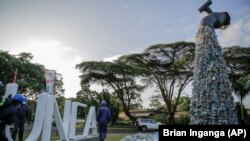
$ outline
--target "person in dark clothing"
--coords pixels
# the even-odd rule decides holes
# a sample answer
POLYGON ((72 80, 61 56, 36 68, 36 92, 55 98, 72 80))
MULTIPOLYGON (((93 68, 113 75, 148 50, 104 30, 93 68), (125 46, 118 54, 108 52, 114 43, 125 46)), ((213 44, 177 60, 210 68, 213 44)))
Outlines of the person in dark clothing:
POLYGON ((7 136, 6 138, 5 129, 6 125, 9 125, 13 123, 15 119, 16 107, 15 108, 14 104, 10 104, 10 105, 3 107, 0 108, 0 137, 1 141, 8 141, 7 136))
POLYGON ((6 124, 10 124, 14 122, 14 118, 12 117, 16 117, 14 116, 16 111, 15 107, 13 107, 12 103, 11 105, 12 101, 11 96, 6 98, 7 97, 4 97, 2 93, 3 91, 3 84, 0 80, 0 139, 3 141, 8 141, 7 136, 6 138, 5 130, 6 124))
POLYGON ((25 122, 28 117, 29 113, 29 108, 26 104, 26 99, 23 103, 17 106, 16 118, 14 124, 14 128, 12 133, 12 137, 13 141, 15 141, 17 132, 18 132, 19 141, 23 141, 24 126, 25 122))
POLYGON ((101 107, 98 109, 97 114, 97 119, 99 131, 99 137, 100 141, 104 141, 106 137, 107 133, 107 131, 108 123, 109 123, 111 119, 111 115, 110 110, 107 106, 107 103, 104 99, 101 103, 101 107))
POLYGON ((0 95, 2 95, 3 88, 3 84, 0 80, 0 95))
MULTIPOLYGON (((7 97, 3 96, 3 94, 0 94, 0 140, 3 141, 8 141, 8 140, 5 133, 5 129, 6 125, 9 125, 13 123, 15 119, 15 115, 17 110, 16 108, 17 104, 23 101, 23 97, 17 94, 12 98, 12 95, 10 95, 7 97)), ((1 80, 0 83, 0 92, 2 92, 3 86, 1 80)))

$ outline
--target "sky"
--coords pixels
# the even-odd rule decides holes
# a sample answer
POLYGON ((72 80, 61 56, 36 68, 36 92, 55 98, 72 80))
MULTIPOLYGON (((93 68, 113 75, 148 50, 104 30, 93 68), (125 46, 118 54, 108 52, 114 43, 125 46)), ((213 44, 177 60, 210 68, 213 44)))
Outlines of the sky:
MULTIPOLYGON (((207 15, 204 13, 199 13, 198 9, 206 0, 0 0, 0 49, 7 51, 11 54, 15 55, 24 52, 31 52, 34 56, 33 62, 42 64, 48 69, 54 70, 63 75, 65 92, 65 97, 75 97, 80 88, 79 71, 75 69, 75 65, 83 61, 109 61, 116 58, 121 55, 141 52, 146 48, 152 45, 160 43, 173 43, 177 41, 195 41, 195 35, 198 29, 201 18, 207 15)), ((216 30, 221 47, 226 47, 236 45, 243 47, 250 47, 250 0, 212 0, 213 4, 209 7, 213 10, 218 12, 225 11, 229 12, 231 19, 231 25, 225 30, 216 30)), ((143 103, 147 107, 149 103, 148 97, 152 95, 152 91, 142 95, 143 103)), ((191 93, 191 84, 185 89, 185 93, 191 93)), ((250 96, 245 100, 245 104, 250 107, 250 96)))

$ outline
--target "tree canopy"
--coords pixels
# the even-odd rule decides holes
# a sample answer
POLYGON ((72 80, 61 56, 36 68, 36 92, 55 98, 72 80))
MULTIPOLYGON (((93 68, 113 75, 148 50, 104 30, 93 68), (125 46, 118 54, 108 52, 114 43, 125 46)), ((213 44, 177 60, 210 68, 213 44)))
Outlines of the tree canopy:
MULTIPOLYGON (((11 83, 13 78, 13 74, 16 70, 17 71, 17 75, 16 82, 19 86, 18 91, 20 93, 25 94, 25 96, 31 99, 36 99, 37 95, 45 90, 45 77, 44 66, 40 64, 36 63, 32 63, 31 60, 33 59, 33 55, 30 53, 23 52, 15 56, 8 53, 9 52, 0 51, 0 69, 1 67, 0 75, 0 79, 4 84, 11 83)), ((58 77, 57 76, 57 80, 56 87, 57 87, 56 92, 57 95, 63 95, 64 93, 64 89, 62 88, 63 84, 63 80, 62 76, 58 77)))
POLYGON ((245 47, 233 46, 234 47, 230 47, 224 48, 224 56, 225 60, 227 63, 229 71, 229 76, 233 86, 233 88, 237 80, 243 77, 250 75, 250 49, 249 47, 245 47))
POLYGON ((0 51, 0 59, 1 77, 1 81, 5 84, 12 82, 13 74, 16 70, 17 72, 17 77, 16 82, 19 86, 18 91, 25 94, 29 97, 33 97, 34 95, 32 94, 36 94, 40 92, 44 91, 45 85, 44 66, 39 64, 32 63, 30 62, 33 57, 30 53, 20 53, 19 55, 15 56, 11 55, 7 52, 0 51))
POLYGON ((162 97, 167 107, 167 111, 169 115, 169 122, 174 122, 174 116, 180 96, 183 90, 186 86, 192 79, 192 64, 194 57, 195 44, 190 42, 178 42, 170 44, 159 44, 153 45, 149 47, 142 53, 127 55, 120 57, 119 60, 145 69, 151 74, 148 75, 146 80, 147 84, 156 84, 160 91, 162 97), (176 100, 173 104, 173 98, 176 94, 176 100))
POLYGON ((243 107, 243 100, 250 92, 250 48, 245 47, 234 46, 230 47, 224 48, 224 56, 228 66, 229 73, 229 77, 231 81, 234 92, 239 99, 240 99, 241 115, 241 120, 244 121, 243 107))
POLYGON ((121 103, 126 115, 133 121, 137 118, 130 114, 131 105, 141 102, 140 95, 143 90, 145 86, 138 84, 136 81, 137 78, 146 74, 148 72, 144 69, 133 65, 129 65, 125 63, 117 61, 115 62, 103 62, 91 61, 89 62, 83 62, 77 65, 76 68, 77 68, 81 71, 82 75, 80 76, 81 80, 81 84, 82 90, 86 88, 86 85, 90 85, 94 83, 99 84, 104 87, 108 87, 108 88, 113 90, 113 91, 119 99, 121 103))

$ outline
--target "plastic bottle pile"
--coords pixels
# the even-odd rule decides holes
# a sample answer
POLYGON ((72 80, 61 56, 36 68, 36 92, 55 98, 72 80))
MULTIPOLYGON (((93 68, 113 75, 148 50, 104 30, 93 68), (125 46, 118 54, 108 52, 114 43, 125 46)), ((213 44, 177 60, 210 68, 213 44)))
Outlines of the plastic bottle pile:
POLYGON ((214 28, 207 26, 202 26, 199 30, 196 37, 196 54, 194 64, 194 69, 193 94, 191 100, 191 115, 190 119, 192 124, 215 124, 219 125, 224 124, 237 124, 237 117, 235 111, 234 105, 234 101, 232 95, 231 83, 230 82, 228 76, 227 66, 225 62, 222 54, 222 50, 218 42, 216 34, 214 28))
POLYGON ((158 133, 159 132, 154 132, 152 133, 137 133, 139 134, 125 136, 121 141, 158 141, 159 138, 158 133))

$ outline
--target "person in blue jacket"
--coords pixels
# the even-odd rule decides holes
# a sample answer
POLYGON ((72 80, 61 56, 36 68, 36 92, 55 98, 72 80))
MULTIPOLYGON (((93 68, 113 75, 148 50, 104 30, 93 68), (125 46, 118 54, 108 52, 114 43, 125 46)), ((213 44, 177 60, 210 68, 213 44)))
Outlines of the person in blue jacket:
MULTIPOLYGON (((24 98, 21 95, 17 94, 13 97, 10 95, 7 97, 3 96, 2 92, 1 94, 0 95, 0 140, 3 141, 8 141, 8 140, 5 133, 5 129, 6 125, 9 125, 13 123, 15 119, 15 115, 17 111, 17 110, 16 106, 20 103, 23 102, 24 98)), ((0 83, 0 93, 3 89, 3 86, 1 80, 0 83)))
POLYGON ((106 137, 107 133, 107 131, 108 123, 109 123, 111 119, 111 115, 110 110, 107 106, 107 102, 104 100, 102 100, 101 105, 102 106, 98 109, 97 114, 97 119, 99 131, 99 137, 100 141, 104 141, 106 137))
POLYGON ((24 98, 24 102, 23 100, 22 104, 17 105, 17 107, 16 118, 14 122, 14 126, 13 131, 11 136, 12 136, 13 141, 17 140, 16 139, 16 135, 18 131, 18 133, 19 141, 23 141, 24 127, 25 122, 28 117, 29 113, 29 108, 26 103, 28 99, 24 98))

